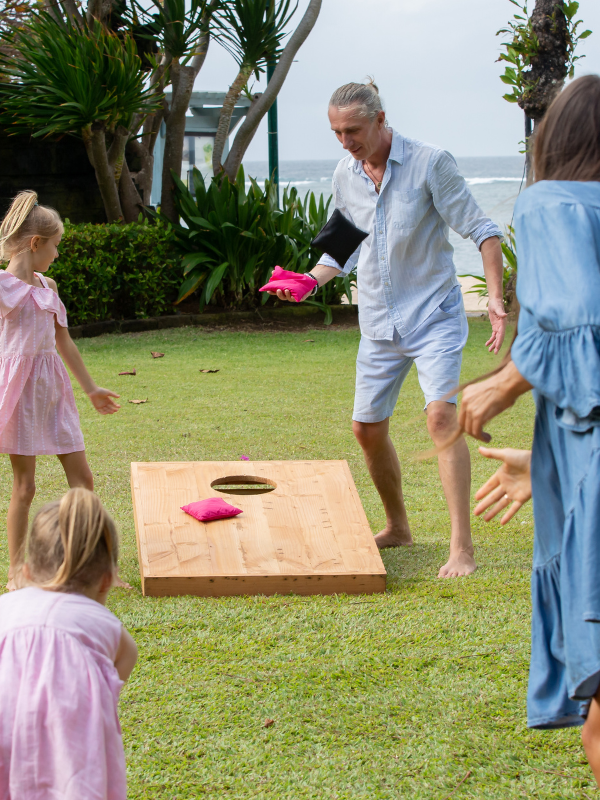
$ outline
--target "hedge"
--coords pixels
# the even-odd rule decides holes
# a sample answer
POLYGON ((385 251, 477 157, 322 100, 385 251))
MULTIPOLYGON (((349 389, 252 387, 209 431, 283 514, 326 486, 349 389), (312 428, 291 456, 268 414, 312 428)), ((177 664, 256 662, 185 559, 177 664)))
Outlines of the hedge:
POLYGON ((160 222, 145 222, 125 224, 65 224, 65 231, 59 249, 60 255, 47 274, 56 280, 60 296, 66 307, 70 325, 84 324, 103 320, 143 318, 173 313, 173 304, 177 297, 182 280, 181 252, 177 249, 170 226, 160 222))

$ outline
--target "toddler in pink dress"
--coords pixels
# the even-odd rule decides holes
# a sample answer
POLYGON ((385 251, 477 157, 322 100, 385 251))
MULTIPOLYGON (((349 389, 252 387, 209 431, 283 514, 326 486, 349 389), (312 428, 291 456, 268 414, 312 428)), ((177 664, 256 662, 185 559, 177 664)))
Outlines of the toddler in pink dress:
POLYGON ((26 191, 16 197, 0 227, 0 258, 10 261, 6 271, 0 271, 0 453, 10 453, 14 479, 7 521, 10 564, 8 588, 13 590, 15 573, 22 562, 29 510, 35 491, 36 455, 56 454, 62 462, 69 485, 93 489, 93 477, 86 459, 83 439, 73 392, 63 359, 98 411, 103 414, 115 413, 119 407, 113 399, 119 396, 96 385, 86 369, 80 354, 68 333, 66 311, 58 295, 55 282, 42 276, 59 254, 57 248, 63 234, 63 226, 57 211, 37 204, 36 192, 26 191))
POLYGON ((137 656, 136 644, 117 618, 104 605, 116 571, 118 540, 114 524, 94 493, 82 488, 70 490, 60 501, 47 505, 37 514, 31 529, 28 558, 21 577, 29 582, 28 587, 0 596, 0 800, 126 800, 125 758, 117 710, 119 691, 134 667, 137 656))

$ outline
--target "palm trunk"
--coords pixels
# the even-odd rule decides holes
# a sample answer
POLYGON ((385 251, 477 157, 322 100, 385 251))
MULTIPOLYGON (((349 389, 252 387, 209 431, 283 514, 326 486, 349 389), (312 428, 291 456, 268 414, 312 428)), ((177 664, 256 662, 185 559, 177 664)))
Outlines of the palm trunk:
POLYGON ((124 222, 133 222, 137 221, 141 212, 143 212, 143 206, 142 199, 134 183, 126 161, 124 161, 120 177, 119 186, 119 194, 123 211, 124 222))
POLYGON ((97 182, 105 208, 106 217, 108 222, 119 221, 123 216, 114 169, 109 162, 106 144, 106 133, 104 127, 93 123, 90 128, 83 131, 83 137, 90 162, 94 168, 97 182))
POLYGON ((531 58, 531 69, 524 74, 526 87, 519 105, 531 119, 537 121, 541 120, 550 104, 563 85, 567 74, 568 50, 567 44, 568 30, 564 11, 561 4, 555 0, 536 0, 536 4, 531 16, 531 24, 539 44, 537 51, 531 58))
POLYGON ((179 175, 181 169, 185 131, 185 122, 186 114, 192 94, 196 73, 193 67, 182 66, 174 60, 171 66, 172 84, 172 97, 171 104, 166 121, 166 131, 162 177, 161 208, 162 213, 169 219, 173 221, 177 221, 177 212, 175 207, 173 194, 174 184, 172 179, 171 170, 179 175))
POLYGON ((215 137, 212 160, 213 172, 215 176, 220 174, 223 170, 222 159, 223 153, 227 139, 230 130, 231 120, 235 106, 244 88, 248 81, 252 71, 251 67, 247 65, 242 65, 236 78, 230 87, 225 98, 219 117, 218 125, 215 137))
POLYGON ((255 96, 244 121, 237 132, 230 152, 223 167, 230 180, 234 180, 236 176, 246 151, 261 121, 267 113, 277 96, 287 76, 296 54, 314 27, 320 12, 322 0, 310 0, 307 8, 302 19, 286 45, 264 93, 255 96))

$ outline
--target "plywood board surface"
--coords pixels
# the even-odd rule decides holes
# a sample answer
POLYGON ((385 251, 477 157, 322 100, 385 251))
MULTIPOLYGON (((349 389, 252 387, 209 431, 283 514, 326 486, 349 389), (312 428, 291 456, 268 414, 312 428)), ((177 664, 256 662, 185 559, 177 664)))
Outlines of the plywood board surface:
POLYGON ((157 596, 190 594, 205 596, 288 593, 315 594, 384 592, 386 573, 346 461, 299 461, 237 462, 138 462, 131 465, 132 494, 143 594, 157 596), (243 510, 241 515, 224 520, 199 522, 181 510, 181 506, 210 497, 219 497, 243 510), (226 478, 226 484, 220 492, 216 487, 226 478), (261 491, 258 482, 270 491, 247 494, 261 491))

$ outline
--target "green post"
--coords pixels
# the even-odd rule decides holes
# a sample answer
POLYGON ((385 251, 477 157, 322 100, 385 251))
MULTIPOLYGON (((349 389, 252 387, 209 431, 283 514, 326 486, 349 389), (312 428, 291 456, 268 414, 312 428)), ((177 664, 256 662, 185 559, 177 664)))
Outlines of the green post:
MULTIPOLYGON (((277 196, 277 204, 279 207, 279 171, 278 148, 278 130, 277 107, 277 100, 275 100, 268 112, 268 133, 269 155, 269 176, 275 185, 277 196)), ((267 80, 270 81, 276 66, 276 62, 270 62, 267 66, 267 80)))

